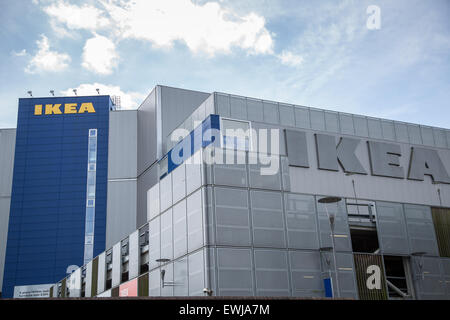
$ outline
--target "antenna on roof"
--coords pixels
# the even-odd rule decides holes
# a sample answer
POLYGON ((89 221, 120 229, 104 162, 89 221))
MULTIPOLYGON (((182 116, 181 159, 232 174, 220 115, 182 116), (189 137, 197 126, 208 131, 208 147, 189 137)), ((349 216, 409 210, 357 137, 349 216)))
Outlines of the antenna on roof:
POLYGON ((32 98, 32 91, 27 91, 27 92, 32 98))
POLYGON ((54 95, 54 90, 50 90, 50 93, 53 97, 54 95))
POLYGON ((100 93, 100 89, 98 87, 96 90, 99 95, 100 93))
POLYGON ((73 91, 75 95, 76 97, 77 95, 77 89, 73 89, 73 91))

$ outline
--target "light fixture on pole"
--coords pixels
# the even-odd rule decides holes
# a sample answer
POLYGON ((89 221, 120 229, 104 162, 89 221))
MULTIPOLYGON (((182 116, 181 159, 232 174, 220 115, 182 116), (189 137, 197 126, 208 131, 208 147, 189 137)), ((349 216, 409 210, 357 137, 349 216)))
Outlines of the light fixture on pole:
MULTIPOLYGON (((174 283, 172 282, 165 282, 164 277, 165 279, 165 272, 166 272, 163 268, 160 272, 161 280, 161 287, 163 288, 166 286, 174 286, 174 283)), ((154 260, 160 264, 167 263, 171 261, 170 259, 165 258, 162 258, 154 260)))
POLYGON ((427 253, 425 252, 415 252, 411 253, 412 256, 417 257, 417 266, 419 272, 420 270, 420 279, 423 280, 424 280, 423 262, 423 256, 427 253))
MULTIPOLYGON (((325 210, 327 214, 327 216, 329 220, 331 232, 332 248, 334 264, 335 273, 336 285, 336 297, 340 298, 340 292, 338 276, 338 272, 336 254, 336 250, 334 233, 335 223, 335 216, 334 214, 330 214, 327 207, 327 204, 340 202, 343 199, 339 197, 335 197, 329 196, 331 197, 324 197, 319 199, 318 202, 324 204, 325 210)), ((333 295, 334 297, 334 293, 333 291, 333 295)))

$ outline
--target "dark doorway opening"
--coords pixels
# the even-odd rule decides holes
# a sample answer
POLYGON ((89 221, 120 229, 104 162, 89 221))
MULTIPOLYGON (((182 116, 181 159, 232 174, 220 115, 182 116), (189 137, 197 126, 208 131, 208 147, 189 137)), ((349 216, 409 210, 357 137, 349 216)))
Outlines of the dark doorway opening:
POLYGON ((407 262, 404 257, 394 256, 384 256, 384 261, 386 273, 386 277, 388 286, 388 294, 390 299, 401 299, 410 298, 412 295, 411 289, 409 283, 408 285, 408 280, 410 276, 405 267, 407 262))
POLYGON ((364 253, 378 253, 379 247, 378 238, 376 229, 362 228, 351 228, 350 231, 352 244, 353 252, 364 253))

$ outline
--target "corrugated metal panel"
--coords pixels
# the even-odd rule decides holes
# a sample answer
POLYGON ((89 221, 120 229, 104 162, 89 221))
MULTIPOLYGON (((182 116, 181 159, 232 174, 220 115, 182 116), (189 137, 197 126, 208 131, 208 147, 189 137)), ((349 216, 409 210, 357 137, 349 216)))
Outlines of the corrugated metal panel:
POLYGON ((450 209, 444 208, 432 208, 432 216, 434 224, 439 251, 441 257, 450 257, 450 209))
POLYGON ((98 271, 99 261, 99 257, 96 257, 92 262, 92 278, 91 293, 91 297, 92 297, 96 296, 97 292, 98 280, 98 276, 99 272, 98 271))
POLYGON ((387 300, 388 297, 387 292, 385 276, 384 268, 382 258, 380 255, 362 254, 354 254, 354 259, 359 297, 362 300, 387 300), (369 289, 367 285, 367 282, 372 273, 367 269, 371 266, 375 266, 379 267, 380 273, 380 289, 375 288, 369 289))

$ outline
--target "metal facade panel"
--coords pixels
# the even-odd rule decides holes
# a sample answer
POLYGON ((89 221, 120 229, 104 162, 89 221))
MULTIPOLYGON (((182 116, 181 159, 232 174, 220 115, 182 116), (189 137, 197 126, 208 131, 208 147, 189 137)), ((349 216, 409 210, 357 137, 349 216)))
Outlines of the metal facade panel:
POLYGON ((93 272, 93 262, 91 261, 86 265, 86 269, 85 288, 85 297, 91 297, 92 286, 93 272))
POLYGON ((5 297, 12 297, 14 285, 28 284, 53 283, 64 278, 68 265, 82 265, 84 252, 88 162, 88 154, 95 155, 96 166, 95 177, 95 224, 93 246, 93 256, 97 255, 105 249, 106 227, 106 209, 108 162, 109 116, 112 104, 109 96, 90 96, 34 98, 19 99, 18 121, 17 125, 13 183, 4 279, 3 284, 3 293, 5 297), (90 129, 97 129, 96 141, 96 150, 90 153, 88 149, 90 129), (40 252, 42 247, 47 248, 47 258, 43 260, 40 252), (25 238, 19 236, 25 231, 29 235, 25 238), (27 247, 29 251, 19 250, 19 243, 21 248, 27 247), (18 263, 17 258, 27 262, 18 263))
POLYGON ((128 235, 136 229, 136 200, 137 184, 135 180, 124 180, 120 181, 108 181, 108 215, 106 223, 106 247, 108 248, 128 235))
POLYGON ((154 165, 145 172, 140 176, 138 177, 137 182, 137 204, 136 229, 143 225, 147 222, 147 193, 150 188, 157 184, 159 180, 158 171, 158 166, 154 165))
POLYGON ((414 256, 411 261, 413 274, 415 281, 415 286, 416 298, 426 300, 437 300, 446 299, 447 295, 445 283, 445 275, 441 263, 441 259, 436 257, 426 257, 414 256))
POLYGON ((14 156, 16 137, 16 129, 2 129, 0 132, 0 190, 0 197, 5 197, 11 195, 12 182, 14 161, 14 156))
POLYGON ((121 269, 122 264, 121 253, 121 243, 119 242, 113 246, 112 253, 112 286, 113 288, 119 285, 121 281, 121 269))
POLYGON ((109 142, 109 148, 108 179, 136 178, 137 174, 137 117, 138 111, 134 110, 130 110, 128 111, 114 111, 110 113, 109 142))
POLYGON ((105 252, 104 252, 99 255, 98 260, 98 277, 97 294, 104 292, 106 287, 106 256, 105 252))
POLYGON ((136 230, 136 231, 129 235, 129 258, 128 262, 129 266, 128 269, 129 275, 129 279, 133 279, 139 275, 140 264, 139 260, 140 256, 139 237, 139 230, 136 230))
POLYGON ((4 266, 6 250, 8 230, 9 218, 10 207, 11 197, 2 197, 0 200, 0 287, 3 282, 4 266))
POLYGON ((137 112, 137 174, 140 175, 152 164, 157 160, 157 131, 158 127, 157 120, 157 98, 156 96, 157 88, 156 86, 140 106, 137 112))
POLYGON ((376 203, 377 221, 377 229, 381 252, 384 254, 405 255, 410 253, 405 219, 402 204, 396 203, 378 202, 376 203))
POLYGON ((432 219, 431 208, 427 206, 413 205, 404 205, 405 217, 407 226, 408 236, 410 243, 411 253, 422 252, 426 252, 426 255, 431 256, 437 256, 439 255, 433 221, 432 219))
POLYGON ((162 150, 163 154, 167 152, 165 145, 166 137, 188 117, 192 114, 194 110, 202 104, 210 95, 210 93, 201 92, 163 86, 159 86, 161 89, 161 113, 163 145, 162 150))

